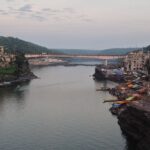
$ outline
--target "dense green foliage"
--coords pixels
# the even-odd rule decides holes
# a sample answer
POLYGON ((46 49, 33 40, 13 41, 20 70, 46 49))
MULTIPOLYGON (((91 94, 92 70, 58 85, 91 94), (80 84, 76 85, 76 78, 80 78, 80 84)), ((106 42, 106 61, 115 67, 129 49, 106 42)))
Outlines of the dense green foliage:
POLYGON ((27 59, 25 57, 24 53, 17 53, 15 60, 10 66, 4 67, 0 67, 0 75, 17 75, 17 76, 22 74, 30 72, 29 64, 27 59))
MULTIPOLYGON (((62 54, 75 55, 122 55, 127 54, 127 53, 138 49, 136 48, 115 48, 111 49, 97 50, 91 50, 73 49, 51 49, 28 42, 22 40, 17 38, 11 37, 6 37, 0 36, 0 46, 4 46, 5 47, 7 52, 14 53, 18 51, 20 52, 33 54, 42 53, 62 54)), ((150 50, 150 46, 144 48, 144 51, 146 51, 150 50)))
POLYGON ((28 60, 26 59, 24 54, 22 53, 17 53, 15 62, 14 63, 16 67, 16 73, 15 71, 16 75, 20 75, 21 74, 30 72, 28 60))
POLYGON ((17 51, 24 53, 34 53, 32 54, 39 53, 58 53, 58 51, 56 50, 49 49, 35 44, 21 40, 17 38, 10 37, 6 37, 0 36, 0 46, 4 46, 7 52, 11 53, 15 53, 16 51, 19 52, 17 51))
POLYGON ((150 75, 150 59, 147 59, 145 66, 149 75, 150 75))
POLYGON ((62 54, 75 55, 73 54, 80 55, 103 55, 101 54, 108 55, 123 55, 136 49, 137 48, 116 48, 112 49, 98 50, 91 50, 73 49, 49 49, 45 47, 39 46, 39 45, 24 41, 20 39, 12 37, 6 37, 0 36, 0 46, 4 46, 5 47, 7 52, 11 53, 15 53, 17 51, 25 53, 29 53, 33 54, 38 53, 47 53, 58 54, 62 54))
POLYGON ((0 70, 0 74, 6 75, 10 74, 14 74, 16 72, 16 68, 13 64, 13 66, 2 68, 1 66, 0 70))
POLYGON ((146 47, 144 49, 145 53, 146 52, 150 51, 150 45, 146 47))

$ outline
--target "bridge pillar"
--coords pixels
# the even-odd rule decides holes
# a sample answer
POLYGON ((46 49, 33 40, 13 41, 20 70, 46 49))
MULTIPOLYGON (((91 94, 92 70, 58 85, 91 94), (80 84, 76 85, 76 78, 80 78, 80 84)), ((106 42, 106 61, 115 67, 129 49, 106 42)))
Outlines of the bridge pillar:
POLYGON ((105 60, 105 66, 109 65, 108 64, 108 60, 106 58, 105 60))

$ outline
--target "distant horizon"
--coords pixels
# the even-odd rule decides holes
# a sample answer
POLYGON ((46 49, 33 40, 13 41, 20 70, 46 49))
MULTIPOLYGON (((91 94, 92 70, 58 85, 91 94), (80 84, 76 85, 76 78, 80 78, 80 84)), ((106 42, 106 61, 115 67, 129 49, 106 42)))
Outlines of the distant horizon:
POLYGON ((48 49, 61 50, 91 50, 100 51, 112 49, 127 49, 132 48, 130 49, 134 48, 132 49, 138 49, 143 48, 149 46, 149 45, 138 47, 113 47, 101 49, 90 49, 86 48, 88 49, 83 48, 85 49, 79 48, 51 48, 44 45, 40 45, 37 43, 31 41, 25 40, 19 37, 14 37, 16 36, 12 37, 14 36, 4 36, 0 35, 2 37, 8 37, 17 38, 17 39, 32 43, 46 48, 48 49))
POLYGON ((146 46, 150 44, 150 27, 150 16, 149 18, 150 10, 149 8, 150 4, 150 0, 125 0, 81 0, 57 0, 53 1, 45 0, 1 0, 0 17, 1 22, 0 27, 0 31, 1 35, 8 36, 19 37, 24 40, 33 42, 46 47, 58 49, 62 48, 65 49, 91 49, 96 50, 107 49, 115 47, 141 47, 146 46))
POLYGON ((56 48, 45 46, 47 45, 40 44, 33 40, 34 41, 29 41, 28 39, 24 39, 20 37, 14 36, 10 36, 12 35, 6 36, 0 35, 0 36, 4 37, 8 37, 17 38, 21 40, 35 44, 40 46, 45 47, 49 49, 57 49, 55 50, 59 49, 70 50, 68 49, 73 50, 100 50, 115 49, 121 49, 121 48, 125 49, 129 48, 133 48, 137 49, 146 47, 150 45, 150 43, 144 46, 138 46, 138 48, 136 44, 136 46, 125 46, 119 47, 115 46, 117 47, 111 47, 101 48, 97 49, 99 48, 96 49, 92 48, 94 49, 90 48, 66 48, 68 47, 64 48, 60 47, 61 48, 57 47, 54 47, 56 48))
MULTIPOLYGON (((92 51, 93 50, 93 51, 103 51, 103 50, 111 50, 111 49, 116 49, 117 50, 117 49, 130 49, 131 48, 131 49, 138 49, 143 47, 138 47, 138 48, 135 47, 125 47, 123 48, 123 47, 116 47, 116 48, 104 48, 104 49, 81 49, 81 48, 48 48, 47 46, 46 48, 48 48, 48 49, 56 49, 56 50, 89 50, 89 51, 92 51)), ((45 46, 44 46, 45 47, 45 46)))

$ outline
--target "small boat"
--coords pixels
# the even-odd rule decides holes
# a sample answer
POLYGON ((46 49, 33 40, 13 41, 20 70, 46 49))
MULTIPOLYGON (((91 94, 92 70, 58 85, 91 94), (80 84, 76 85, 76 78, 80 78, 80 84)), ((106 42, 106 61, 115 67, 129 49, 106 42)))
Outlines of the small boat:
POLYGON ((3 82, 4 85, 10 85, 12 83, 10 82, 3 82))
POLYGON ((109 88, 103 87, 99 89, 96 89, 96 91, 109 91, 111 89, 109 88))
POLYGON ((112 108, 117 108, 121 106, 121 104, 113 103, 112 106, 112 108))
POLYGON ((125 100, 121 101, 117 101, 113 104, 125 104, 129 103, 129 101, 125 100))
POLYGON ((11 85, 11 82, 1 82, 0 85, 0 87, 2 87, 6 86, 11 85))

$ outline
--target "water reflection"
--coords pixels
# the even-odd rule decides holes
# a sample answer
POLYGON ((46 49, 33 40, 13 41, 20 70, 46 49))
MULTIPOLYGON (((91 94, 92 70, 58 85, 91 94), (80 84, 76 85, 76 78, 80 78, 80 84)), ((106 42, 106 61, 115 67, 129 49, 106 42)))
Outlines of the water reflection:
MULTIPOLYGON (((111 105, 102 103, 104 99, 111 99, 111 96, 106 92, 96 91, 97 88, 105 86, 106 83, 99 83, 94 81, 89 77, 94 71, 94 67, 66 67, 61 66, 57 67, 48 67, 40 69, 35 69, 34 72, 40 78, 31 82, 26 85, 10 88, 0 92, 0 109, 0 150, 14 150, 18 149, 25 150, 82 150, 122 150, 124 146, 124 142, 121 136, 119 127, 116 118, 112 117, 108 110, 111 105)), ((112 86, 110 81, 107 86, 112 86)))
POLYGON ((2 112, 5 106, 6 105, 10 103, 11 103, 15 104, 17 108, 20 108, 20 106, 22 110, 22 108, 25 104, 26 94, 27 96, 28 89, 27 87, 29 86, 30 82, 29 80, 28 82, 22 83, 18 85, 10 86, 12 87, 1 88, 0 91, 0 112, 2 112))

